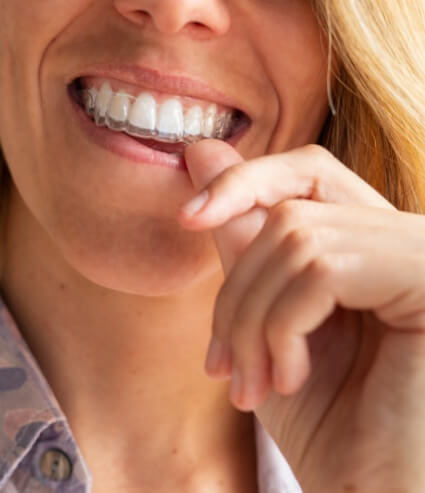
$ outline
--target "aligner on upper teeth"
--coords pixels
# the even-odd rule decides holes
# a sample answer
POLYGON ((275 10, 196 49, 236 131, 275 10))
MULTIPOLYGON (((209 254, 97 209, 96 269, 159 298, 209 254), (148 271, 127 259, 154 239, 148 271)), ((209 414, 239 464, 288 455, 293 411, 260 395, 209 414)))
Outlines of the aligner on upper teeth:
POLYGON ((79 96, 88 114, 94 118, 95 123, 99 126, 106 126, 113 130, 122 131, 137 137, 152 138, 163 142, 174 143, 182 142, 189 144, 205 138, 212 138, 223 139, 228 136, 232 123, 232 111, 228 110, 218 114, 217 105, 211 103, 204 111, 200 105, 194 105, 184 111, 183 106, 177 97, 171 97, 158 106, 153 95, 146 91, 136 97, 128 94, 124 91, 114 92, 109 83, 104 82, 99 91, 94 88, 79 89, 79 96))

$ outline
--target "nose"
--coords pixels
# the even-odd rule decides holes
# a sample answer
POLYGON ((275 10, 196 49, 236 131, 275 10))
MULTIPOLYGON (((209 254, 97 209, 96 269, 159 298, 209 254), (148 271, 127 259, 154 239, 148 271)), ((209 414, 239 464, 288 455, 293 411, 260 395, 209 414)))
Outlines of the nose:
POLYGON ((195 31, 204 37, 222 35, 226 33, 230 26, 230 14, 226 4, 228 0, 113 0, 116 8, 120 14, 138 26, 147 26, 150 22, 161 34, 174 35, 183 32, 195 31))

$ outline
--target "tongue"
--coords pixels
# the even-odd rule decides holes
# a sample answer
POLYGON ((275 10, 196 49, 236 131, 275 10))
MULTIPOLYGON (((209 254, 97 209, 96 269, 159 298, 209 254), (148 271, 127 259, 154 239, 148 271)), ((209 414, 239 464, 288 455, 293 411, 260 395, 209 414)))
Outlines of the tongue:
POLYGON ((136 137, 132 137, 137 141, 144 145, 161 152, 172 153, 182 153, 187 145, 183 143, 168 143, 157 141, 153 139, 142 138, 136 137))

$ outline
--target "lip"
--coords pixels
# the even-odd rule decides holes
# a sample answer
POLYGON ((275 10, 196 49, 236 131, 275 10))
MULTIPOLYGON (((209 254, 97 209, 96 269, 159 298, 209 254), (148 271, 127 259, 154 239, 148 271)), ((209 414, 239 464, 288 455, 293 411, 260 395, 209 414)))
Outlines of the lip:
MULTIPOLYGON (((77 123, 89 139, 101 147, 117 155, 139 164, 163 166, 187 173, 188 171, 183 154, 174 154, 155 150, 123 132, 113 131, 106 127, 100 127, 96 125, 74 98, 72 94, 71 86, 68 85, 68 95, 71 105, 71 109, 77 123)), ((246 133, 249 128, 249 124, 234 135, 225 141, 234 147, 238 142, 246 133)))
POLYGON ((141 88, 171 94, 201 99, 237 109, 245 114, 249 119, 249 115, 241 102, 235 100, 224 93, 201 80, 193 78, 181 73, 164 73, 159 70, 134 64, 124 63, 109 63, 105 64, 92 65, 83 68, 70 79, 67 84, 72 83, 76 78, 94 76, 117 79, 127 83, 132 84, 141 88))

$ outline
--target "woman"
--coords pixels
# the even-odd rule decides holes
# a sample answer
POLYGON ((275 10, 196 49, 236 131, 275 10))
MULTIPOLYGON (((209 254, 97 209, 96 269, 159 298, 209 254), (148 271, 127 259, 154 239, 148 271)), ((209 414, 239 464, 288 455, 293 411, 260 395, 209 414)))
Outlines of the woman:
POLYGON ((424 158, 423 23, 425 6, 421 1, 391 2, 320 0, 60 0, 0 0, 3 23, 0 28, 0 140, 4 155, 2 200, 3 204, 1 363, 1 491, 38 492, 172 491, 300 492, 285 463, 286 458, 304 493, 423 491, 425 351, 425 267, 421 180, 424 158))

